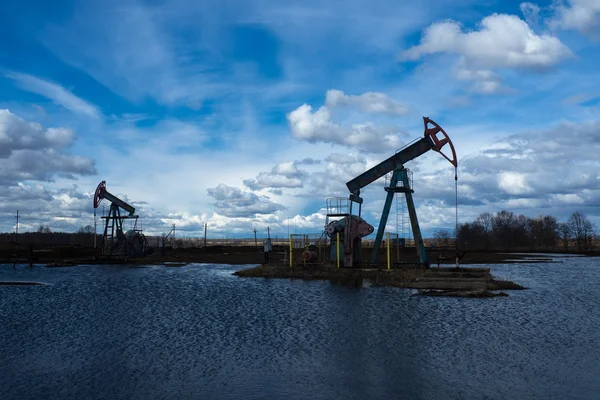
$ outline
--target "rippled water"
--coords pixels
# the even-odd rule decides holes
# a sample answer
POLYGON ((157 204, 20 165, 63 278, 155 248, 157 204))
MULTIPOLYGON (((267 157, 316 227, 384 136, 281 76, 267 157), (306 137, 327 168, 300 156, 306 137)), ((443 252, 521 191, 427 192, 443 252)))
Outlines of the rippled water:
POLYGON ((376 287, 355 288, 313 281, 238 278, 230 274, 240 267, 196 264, 180 268, 151 267, 139 268, 88 266, 55 269, 0 266, 0 280, 34 280, 50 283, 46 286, 0 286, 0 398, 5 399, 388 399, 600 399, 600 258, 558 258, 563 263, 493 266, 493 274, 527 285, 531 290, 510 292, 510 297, 489 299, 434 298, 413 296, 413 290, 376 287))

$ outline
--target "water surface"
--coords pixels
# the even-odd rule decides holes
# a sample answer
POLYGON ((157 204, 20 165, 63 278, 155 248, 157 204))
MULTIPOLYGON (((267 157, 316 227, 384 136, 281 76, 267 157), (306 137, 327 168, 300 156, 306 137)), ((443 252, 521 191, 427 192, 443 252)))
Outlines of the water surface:
POLYGON ((48 286, 0 286, 0 391, 2 399, 325 399, 599 399, 600 390, 600 269, 596 258, 556 257, 557 263, 492 266, 493 274, 527 286, 530 290, 509 292, 510 297, 487 299, 468 299, 413 296, 414 290, 367 286, 360 288, 340 286, 328 282, 234 277, 230 274, 241 267, 194 264, 180 268, 104 266, 51 268, 0 265, 0 280, 42 281, 48 286))

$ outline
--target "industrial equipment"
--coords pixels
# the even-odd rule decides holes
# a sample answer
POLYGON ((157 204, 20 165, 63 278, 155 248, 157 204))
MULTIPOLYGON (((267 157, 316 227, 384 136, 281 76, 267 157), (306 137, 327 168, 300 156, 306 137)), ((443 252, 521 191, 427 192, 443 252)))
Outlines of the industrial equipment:
POLYGON ((135 208, 129 204, 115 196, 106 190, 106 181, 103 181, 97 186, 94 197, 94 209, 98 208, 102 200, 105 199, 111 202, 108 215, 100 217, 105 221, 101 247, 102 255, 135 256, 141 256, 145 254, 147 249, 147 241, 140 229, 136 229, 137 225, 137 220, 139 216, 135 214, 135 208), (123 231, 123 219, 135 219, 134 228, 126 232, 123 231), (121 208, 129 214, 121 215, 121 208))
POLYGON ((316 245, 309 245, 305 251, 302 254, 303 263, 306 265, 307 264, 317 264, 319 261, 319 255, 317 251, 318 250, 316 245))
POLYGON ((452 142, 444 130, 436 123, 427 117, 423 117, 424 125, 424 137, 412 143, 401 149, 394 155, 346 183, 350 193, 346 203, 339 199, 328 199, 327 221, 332 217, 341 217, 343 219, 329 223, 326 227, 329 237, 333 239, 339 231, 340 242, 343 237, 343 254, 345 267, 353 267, 360 257, 361 238, 373 232, 373 227, 360 218, 363 200, 360 196, 360 190, 364 187, 389 173, 393 172, 389 187, 385 188, 387 196, 377 233, 371 259, 372 264, 376 263, 377 253, 380 246, 395 192, 405 192, 409 215, 419 262, 425 266, 429 265, 417 218, 407 171, 403 164, 422 155, 431 150, 438 152, 454 166, 456 172, 457 164, 456 153, 452 142), (452 158, 442 152, 442 148, 448 143, 452 158), (358 215, 352 215, 353 203, 358 203, 358 215), (367 225, 372 227, 368 233, 367 225), (348 219, 354 223, 348 224, 348 219))
POLYGON ((336 260, 338 249, 342 255, 346 247, 345 234, 347 232, 352 232, 350 240, 351 242, 350 247, 354 250, 353 259, 360 259, 360 253, 361 247, 360 243, 362 238, 369 235, 374 232, 374 227, 359 216, 348 214, 338 215, 344 218, 327 223, 325 230, 326 234, 330 237, 330 261, 336 260), (338 237, 340 241, 339 246, 337 245, 338 237), (350 229, 346 228, 350 225, 350 229))

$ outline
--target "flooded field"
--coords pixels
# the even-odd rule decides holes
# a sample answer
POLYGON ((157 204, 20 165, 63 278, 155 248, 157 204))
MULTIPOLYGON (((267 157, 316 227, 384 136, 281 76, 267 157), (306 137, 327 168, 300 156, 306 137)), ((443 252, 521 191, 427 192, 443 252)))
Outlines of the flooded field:
POLYGON ((511 291, 509 297, 474 299, 413 296, 417 290, 369 286, 351 287, 330 282, 236 277, 231 274, 245 266, 191 264, 177 268, 106 266, 52 268, 0 265, 0 281, 40 282, 46 285, 0 286, 0 391, 3 399, 126 399, 200 398, 205 399, 443 399, 596 399, 600 389, 600 335, 597 330, 600 325, 600 267, 596 258, 552 256, 554 263, 492 265, 493 275, 529 287, 524 291, 511 291))

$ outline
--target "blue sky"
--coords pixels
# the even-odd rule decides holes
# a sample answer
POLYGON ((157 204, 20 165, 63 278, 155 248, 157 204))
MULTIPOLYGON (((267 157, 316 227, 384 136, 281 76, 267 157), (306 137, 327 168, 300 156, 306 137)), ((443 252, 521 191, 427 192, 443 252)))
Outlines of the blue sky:
MULTIPOLYGON (((0 32, 6 39, 0 45, 0 179, 0 231, 13 231, 16 207, 23 216, 21 230, 35 229, 42 223, 56 230, 74 230, 93 221, 91 195, 99 182, 106 179, 108 190, 136 204, 148 233, 166 232, 174 222, 184 235, 199 235, 206 221, 213 236, 250 236, 253 228, 287 234, 288 226, 297 233, 322 229, 326 197, 347 195, 345 182, 393 154, 401 146, 423 135, 422 116, 429 116, 443 127, 455 143, 459 161, 459 216, 466 222, 485 211, 510 210, 528 215, 551 214, 563 220, 576 209, 600 223, 598 204, 600 193, 597 155, 600 148, 600 85, 597 70, 600 53, 600 5, 597 0, 527 3, 508 1, 368 1, 357 0, 325 2, 307 1, 71 1, 59 2, 26 1, 10 5, 0 17, 0 32)), ((453 167, 433 151, 406 165, 414 171, 415 195, 420 222, 426 233, 455 226, 453 167)), ((385 196, 382 179, 364 189, 366 219, 376 226, 385 196)))

